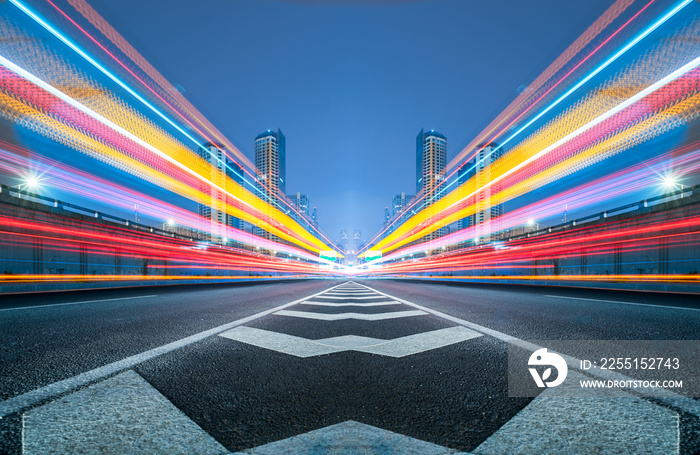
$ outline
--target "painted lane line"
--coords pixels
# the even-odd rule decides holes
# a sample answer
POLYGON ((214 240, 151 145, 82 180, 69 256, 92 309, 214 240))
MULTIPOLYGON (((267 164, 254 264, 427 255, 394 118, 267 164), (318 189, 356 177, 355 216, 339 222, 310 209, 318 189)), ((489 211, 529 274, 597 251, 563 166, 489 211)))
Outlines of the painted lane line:
POLYGON ((317 306, 338 307, 354 306, 357 307, 370 307, 392 305, 401 305, 401 303, 396 301, 390 301, 388 300, 380 302, 368 302, 362 303, 358 302, 344 303, 326 302, 322 302, 310 300, 301 302, 302 305, 313 305, 317 306))
MULTIPOLYGON (((544 347, 492 329, 428 308, 368 287, 378 293, 418 309, 492 337, 505 342, 509 342, 529 352, 533 352, 544 347)), ((675 393, 669 390, 650 389, 636 388, 638 389, 621 388, 633 394, 648 394, 653 395, 653 399, 675 409, 700 418, 700 402, 675 393)), ((575 357, 561 353, 557 353, 564 358, 569 368, 599 379, 625 381, 634 381, 634 379, 610 370, 581 370, 581 360, 575 357)))
POLYGON ((323 295, 344 296, 358 296, 378 295, 373 292, 327 292, 323 295))
POLYGON ((332 299, 341 300, 345 300, 356 299, 354 300, 363 299, 375 299, 382 298, 386 297, 382 295, 364 296, 336 296, 318 295, 317 298, 332 299))
POLYGON ((700 311, 700 309, 696 308, 692 308, 682 307, 651 304, 629 302, 610 300, 574 297, 551 295, 543 295, 546 297, 577 300, 590 301, 597 302, 614 303, 635 306, 652 307, 668 309, 675 309, 693 311, 700 311))
POLYGON ((328 294, 370 294, 370 293, 366 291, 352 290, 353 291, 347 290, 343 290, 339 291, 334 291, 331 293, 328 294))
POLYGON ((72 377, 52 383, 48 385, 0 402, 0 417, 6 417, 37 405, 48 400, 72 391, 120 372, 130 369, 139 364, 159 356, 198 342, 215 335, 297 304, 303 301, 317 296, 326 291, 324 291, 279 306, 181 339, 161 346, 88 371, 72 377))
POLYGON ((344 454, 348 453, 367 454, 389 454, 464 455, 468 454, 427 442, 365 424, 349 420, 344 422, 333 425, 249 449, 244 452, 237 452, 231 455, 298 454, 304 453, 311 454, 344 454))
POLYGON ((416 310, 410 311, 402 311, 386 313, 373 314, 355 313, 351 312, 347 313, 329 314, 300 311, 282 310, 274 313, 275 315, 329 321, 334 321, 351 319, 371 321, 385 320, 390 319, 427 315, 425 311, 416 310))
POLYGON ((347 351, 354 351, 390 357, 399 358, 451 345, 483 336, 481 333, 459 326, 411 335, 389 340, 350 335, 315 340, 244 326, 240 326, 219 335, 219 336, 258 347, 302 358, 347 351))
POLYGON ((345 350, 345 349, 322 344, 308 339, 281 333, 273 332, 246 326, 240 326, 218 335, 222 337, 257 347, 303 358, 329 354, 345 350))
POLYGON ((193 453, 205 455, 219 455, 227 452, 225 448, 188 417, 137 373, 132 369, 24 413, 22 419, 22 453, 27 455, 36 454, 84 454, 97 453, 110 454, 159 453, 193 453))
POLYGON ((106 302, 115 301, 136 299, 145 298, 157 297, 157 295, 148 295, 146 296, 141 296, 118 298, 93 300, 73 302, 40 305, 19 307, 0 309, 0 311, 5 311, 24 310, 38 308, 43 308, 65 306, 92 303, 106 302))
POLYGON ((587 454, 591 453, 640 454, 679 454, 680 435, 679 416, 677 411, 640 399, 624 391, 612 389, 590 393, 590 396, 583 396, 570 385, 590 378, 578 372, 570 371, 566 382, 555 388, 547 388, 500 428, 470 453, 477 455, 499 455, 517 452, 514 448, 527 447, 519 452, 538 454, 566 453, 587 454))

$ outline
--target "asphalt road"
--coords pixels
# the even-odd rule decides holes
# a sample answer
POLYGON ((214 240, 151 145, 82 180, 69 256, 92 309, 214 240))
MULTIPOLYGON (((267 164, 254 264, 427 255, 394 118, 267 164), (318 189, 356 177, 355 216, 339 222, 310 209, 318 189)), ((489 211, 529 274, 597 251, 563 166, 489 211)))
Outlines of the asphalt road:
MULTIPOLYGON (((508 365, 510 344, 535 340, 543 346, 563 340, 700 340, 700 300, 697 296, 518 286, 468 285, 382 280, 310 280, 279 283, 139 288, 1 297, 0 313, 0 453, 29 453, 221 453, 243 451, 250 453, 684 453, 700 452, 699 429, 700 401, 680 396, 645 398, 625 390, 605 397, 551 397, 554 387, 527 397, 509 396, 508 365)), ((579 359, 596 356, 595 346, 577 342, 558 351, 579 359)), ((535 348, 522 344, 528 357, 535 348)), ((583 373, 572 368, 572 379, 583 373)), ((685 343, 698 350, 698 341, 685 343)))

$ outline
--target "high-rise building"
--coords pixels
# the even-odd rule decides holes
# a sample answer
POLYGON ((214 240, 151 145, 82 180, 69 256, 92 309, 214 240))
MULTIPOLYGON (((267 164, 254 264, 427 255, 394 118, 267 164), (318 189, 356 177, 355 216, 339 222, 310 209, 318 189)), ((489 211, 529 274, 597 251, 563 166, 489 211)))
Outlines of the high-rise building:
POLYGON ((314 224, 309 222, 310 215, 309 204, 309 200, 307 196, 298 192, 294 194, 286 196, 291 200, 292 204, 299 214, 292 212, 288 213, 293 219, 303 226, 307 226, 310 224, 314 224))
POLYGON ((255 140, 255 165, 259 172, 258 177, 260 182, 266 186, 271 190, 278 190, 285 194, 286 186, 286 139, 279 128, 276 133, 269 130, 257 136, 255 140))
POLYGON ((313 225, 316 227, 318 227, 318 216, 317 207, 313 207, 312 215, 311 216, 313 225))
MULTIPOLYGON (((471 160, 463 164, 458 170, 458 191, 461 192, 462 197, 465 197, 474 191, 475 179, 473 179, 475 172, 475 167, 473 161, 471 160)), ((460 230, 464 229, 473 225, 474 220, 474 216, 473 215, 460 219, 457 223, 457 229, 460 230)), ((473 201, 473 197, 468 200, 473 201)))
MULTIPOLYGON (((258 171, 258 177, 259 187, 268 203, 274 205, 279 202, 278 192, 284 194, 286 187, 286 139, 279 128, 276 132, 269 131, 259 134, 255 139, 255 165, 258 171)), ((254 231, 257 235, 270 240, 279 241, 277 237, 257 227, 254 231)))
POLYGON ((361 232, 360 230, 356 230, 354 231, 353 240, 353 247, 355 251, 359 250, 360 249, 365 245, 362 239, 361 232))
POLYGON ((396 216, 398 213, 402 212, 407 208, 411 200, 416 196, 412 195, 408 195, 402 192, 402 193, 398 194, 393 198, 392 203, 392 216, 396 216))
POLYGON ((292 202, 299 212, 308 216, 310 215, 309 208, 309 200, 307 196, 298 192, 296 194, 288 195, 288 197, 292 202))
POLYGON ((210 184, 201 183, 200 188, 201 191, 206 197, 198 203, 198 213, 203 219, 200 229, 203 234, 203 239, 222 244, 226 236, 226 231, 227 217, 226 208, 227 196, 222 189, 226 189, 226 155, 221 147, 211 143, 207 143, 199 152, 200 156, 209 164, 209 177, 210 184))
POLYGON ((498 165, 497 161, 501 154, 501 150, 495 143, 479 145, 479 150, 473 160, 475 189, 484 188, 475 195, 475 213, 472 218, 472 224, 475 228, 475 243, 481 244, 502 238, 500 223, 500 218, 503 214, 503 205, 498 197, 501 188, 499 183, 486 186, 492 179, 498 165))
POLYGON ((391 218, 390 212, 388 207, 385 207, 384 222, 384 227, 387 227, 391 218))
POLYGON ((347 230, 341 230, 340 233, 340 238, 338 242, 338 243, 340 247, 343 251, 348 251, 349 246, 349 241, 348 234, 347 230))
POLYGON ((444 169, 446 165, 446 154, 447 148, 445 136, 433 130, 426 132, 422 129, 416 139, 416 192, 418 193, 422 190, 427 193, 434 189, 439 183, 442 178, 441 173, 444 169))
MULTIPOLYGON (((228 183, 235 182, 242 186, 244 185, 244 172, 242 166, 235 162, 229 160, 227 163, 226 174, 229 178, 228 183)), ((228 214, 227 217, 227 225, 241 230, 245 230, 245 224, 243 220, 228 214)), ((228 203, 233 205, 234 200, 229 196, 228 203)), ((229 192, 232 192, 233 187, 229 188, 229 192)))
MULTIPOLYGON (((432 191, 437 187, 444 177, 442 174, 446 165, 447 145, 445 136, 433 130, 426 132, 422 129, 416 139, 416 193, 422 191, 426 196, 425 203, 425 209, 430 211, 432 206, 438 195, 432 191)), ((429 241, 444 235, 444 229, 439 229, 423 237, 422 241, 429 241)))

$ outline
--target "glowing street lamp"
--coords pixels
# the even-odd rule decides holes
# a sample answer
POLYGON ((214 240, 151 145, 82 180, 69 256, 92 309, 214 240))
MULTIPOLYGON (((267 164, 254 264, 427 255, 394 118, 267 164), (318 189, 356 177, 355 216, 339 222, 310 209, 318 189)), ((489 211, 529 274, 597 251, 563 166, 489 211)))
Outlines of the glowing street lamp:
MULTIPOLYGON (((676 176, 669 174, 663 178, 662 184, 664 188, 668 191, 674 191, 679 185, 682 191, 686 185, 681 184, 676 176)), ((683 198, 683 193, 681 193, 681 198, 683 198)))
MULTIPOLYGON (((23 186, 27 189, 34 191, 38 190, 40 187, 40 182, 39 178, 34 175, 29 175, 24 181, 17 186, 17 190, 22 190, 23 186)), ((21 198, 21 192, 17 197, 21 198)))
POLYGON ((663 178, 663 186, 666 188, 670 189, 674 189, 677 183, 677 181, 674 176, 669 175, 663 178))
POLYGON ((28 188, 32 190, 38 189, 40 185, 40 183, 39 179, 35 176, 30 176, 26 179, 25 183, 28 188))

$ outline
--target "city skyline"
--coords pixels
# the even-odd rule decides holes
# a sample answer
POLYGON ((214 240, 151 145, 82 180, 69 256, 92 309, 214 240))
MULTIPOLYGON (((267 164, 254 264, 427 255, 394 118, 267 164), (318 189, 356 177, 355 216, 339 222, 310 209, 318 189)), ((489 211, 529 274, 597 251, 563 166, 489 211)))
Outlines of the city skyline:
POLYGON ((448 162, 466 145, 470 139, 580 33, 609 6, 607 2, 539 2, 528 6, 516 1, 505 9, 495 4, 470 5, 457 1, 380 3, 342 2, 327 4, 270 1, 190 4, 174 1, 168 13, 161 11, 157 2, 124 2, 116 9, 108 2, 96 1, 91 4, 147 57, 155 55, 154 65, 190 98, 252 162, 254 158, 253 138, 262 131, 280 128, 287 137, 288 193, 304 192, 318 209, 320 228, 334 239, 341 229, 358 229, 370 236, 382 229, 384 208, 396 193, 413 193, 415 134, 420 128, 435 129, 450 138, 448 162), (225 59, 210 59, 215 69, 202 75, 197 61, 226 43, 230 50, 225 59), (489 23, 504 24, 492 43, 482 43, 465 56, 462 51, 481 34, 491 33, 489 23), (186 29, 207 28, 209 34, 178 34, 169 24, 173 21, 186 29), (262 40, 248 40, 246 36, 256 36, 255 24, 264 21, 270 25, 262 40), (530 28, 528 20, 552 20, 547 33, 530 28), (270 66, 259 64, 261 57, 273 56, 273 66, 284 60, 284 71, 270 71, 270 66), (571 17, 574 11, 580 19, 573 26, 560 19, 571 17), (504 62, 518 67, 518 71, 499 71, 504 62), (210 27, 227 16, 236 23, 210 27), (433 32, 427 35, 420 32, 426 20, 433 32), (368 30, 358 41, 354 36, 358 29, 368 30), (518 43, 507 38, 514 34, 523 35, 518 43), (457 80, 469 80, 456 92, 457 80), (431 50, 441 50, 429 64, 431 50), (402 51, 412 45, 416 48, 415 54, 402 51), (470 61, 481 62, 476 72, 470 61), (225 104, 236 105, 236 110, 225 109, 225 104), (151 17, 165 17, 154 23, 151 17), (327 62, 319 65, 321 55, 327 62))
POLYGON ((621 454, 700 454, 700 356, 700 3, 694 0, 518 1, 469 2, 462 0, 122 0, 0 0, 0 378, 0 453, 8 455, 94 453, 320 453, 621 454))

